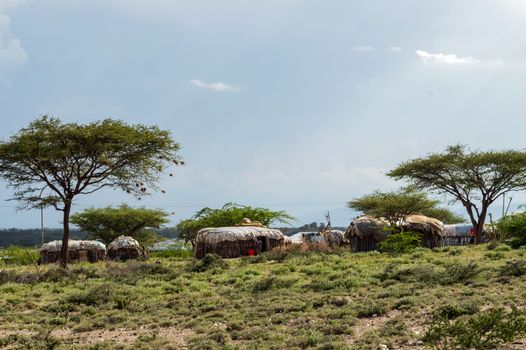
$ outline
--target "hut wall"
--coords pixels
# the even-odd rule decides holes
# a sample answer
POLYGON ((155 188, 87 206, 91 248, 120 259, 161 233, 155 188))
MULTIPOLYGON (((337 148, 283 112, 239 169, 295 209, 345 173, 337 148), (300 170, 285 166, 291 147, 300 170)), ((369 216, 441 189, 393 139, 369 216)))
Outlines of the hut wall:
POLYGON ((373 250, 375 250, 377 246, 378 241, 374 239, 375 238, 371 236, 367 236, 363 238, 361 238, 357 236, 351 236, 349 240, 350 242, 350 247, 351 251, 356 252, 365 252, 373 250))
MULTIPOLYGON (((253 249, 256 250, 256 240, 224 241, 215 244, 211 244, 203 242, 196 242, 196 251, 195 256, 199 259, 203 258, 207 254, 217 254, 224 258, 235 258, 243 256, 248 256, 249 249, 253 249)), ((266 251, 271 250, 284 244, 284 241, 270 238, 267 238, 267 247, 266 251)))
POLYGON ((108 250, 108 257, 112 260, 116 260, 123 261, 131 259, 136 259, 141 255, 139 251, 135 248, 121 248, 117 249, 114 249, 108 250))
MULTIPOLYGON (((100 250, 68 250, 68 262, 79 262, 80 260, 81 252, 85 252, 87 259, 86 261, 94 263, 95 262, 104 260, 107 252, 100 250)), ((55 263, 60 261, 61 251, 47 251, 45 252, 41 252, 41 263, 45 264, 50 263, 55 263)))
POLYGON ((443 240, 441 236, 439 235, 434 234, 430 233, 423 233, 422 236, 422 246, 430 249, 443 246, 443 240))

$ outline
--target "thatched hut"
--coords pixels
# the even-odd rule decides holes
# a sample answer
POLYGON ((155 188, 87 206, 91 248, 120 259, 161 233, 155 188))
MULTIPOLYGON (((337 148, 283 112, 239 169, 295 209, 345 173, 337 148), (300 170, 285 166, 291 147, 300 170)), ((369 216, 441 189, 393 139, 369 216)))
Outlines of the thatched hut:
POLYGON ((409 231, 418 232, 422 234, 422 246, 429 248, 433 248, 443 246, 442 237, 444 230, 444 224, 440 220, 422 215, 409 215, 404 221, 402 225, 404 231, 409 231))
POLYGON ((121 235, 113 241, 108 245, 108 257, 112 260, 124 261, 130 259, 136 259, 140 257, 144 257, 145 253, 143 249, 138 242, 138 241, 131 237, 121 235))
POLYGON ((375 218, 367 216, 362 216, 354 220, 353 220, 345 232, 345 236, 349 243, 351 251, 358 252, 364 252, 376 249, 377 244, 388 237, 389 233, 385 228, 389 226, 389 222, 384 219, 375 218))
POLYGON ((331 246, 340 246, 345 244, 348 242, 343 231, 331 229, 332 230, 325 231, 321 233, 324 237, 326 242, 331 246))
POLYGON ((265 227, 245 225, 241 226, 214 228, 207 228, 200 230, 197 234, 195 242, 195 254, 196 258, 203 258, 206 254, 213 253, 217 254, 225 258, 234 258, 242 256, 255 255, 258 250, 258 240, 261 252, 268 251, 285 244, 284 236, 282 232, 276 229, 270 229, 265 227))
MULTIPOLYGON (((68 262, 97 262, 105 259, 106 253, 106 247, 102 242, 86 240, 68 240, 68 262)), ((55 241, 51 241, 41 246, 40 253, 40 263, 46 264, 47 263, 54 263, 60 261, 62 242, 60 239, 55 241)))

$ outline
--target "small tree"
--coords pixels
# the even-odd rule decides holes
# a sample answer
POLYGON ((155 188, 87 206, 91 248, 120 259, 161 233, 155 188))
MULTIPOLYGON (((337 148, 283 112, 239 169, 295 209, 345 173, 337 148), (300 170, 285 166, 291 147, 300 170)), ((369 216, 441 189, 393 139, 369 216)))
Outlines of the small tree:
POLYGON ((162 210, 148 209, 143 207, 139 208, 133 208, 124 204, 116 208, 111 207, 101 208, 93 208, 87 209, 80 213, 72 214, 70 222, 77 226, 83 231, 89 234, 90 238, 100 240, 107 244, 119 236, 124 234, 132 237, 138 240, 143 245, 150 243, 155 235, 148 229, 158 228, 165 223, 169 222, 168 217, 170 215, 162 210))
POLYGON ((396 180, 405 180, 418 189, 426 189, 450 195, 464 206, 472 224, 476 230, 477 242, 481 240, 485 219, 490 205, 506 192, 526 189, 526 152, 510 150, 501 152, 491 151, 486 152, 469 150, 465 145, 449 146, 444 153, 431 154, 425 157, 414 159, 403 163, 387 174, 396 180))
POLYGON ((14 191, 13 199, 21 202, 21 208, 31 209, 52 206, 63 213, 63 226, 64 230, 61 254, 61 266, 66 268, 68 260, 69 222, 73 201, 78 195, 89 194, 105 188, 120 189, 134 195, 141 196, 156 188, 160 173, 170 164, 182 164, 178 155, 180 145, 173 141, 169 131, 164 131, 154 126, 130 125, 122 121, 109 119, 87 124, 63 123, 58 119, 45 116, 34 121, 7 140, 0 142, 0 175, 14 191))
POLYGON ((348 202, 348 206, 369 216, 380 218, 381 217, 385 218, 393 228, 397 227, 404 219, 413 214, 420 214, 432 217, 448 223, 454 223, 463 222, 463 219, 446 209, 438 207, 439 202, 429 198, 427 194, 412 188, 404 188, 398 191, 385 192, 377 191, 373 193, 348 202))
POLYGON ((220 209, 204 208, 199 211, 190 219, 182 220, 176 227, 180 237, 192 243, 192 246, 195 246, 195 236, 200 229, 210 227, 221 227, 234 226, 238 225, 242 222, 243 218, 247 218, 253 221, 257 221, 266 226, 276 222, 287 223, 295 219, 284 211, 274 211, 264 208, 244 206, 233 203, 227 203, 220 209))

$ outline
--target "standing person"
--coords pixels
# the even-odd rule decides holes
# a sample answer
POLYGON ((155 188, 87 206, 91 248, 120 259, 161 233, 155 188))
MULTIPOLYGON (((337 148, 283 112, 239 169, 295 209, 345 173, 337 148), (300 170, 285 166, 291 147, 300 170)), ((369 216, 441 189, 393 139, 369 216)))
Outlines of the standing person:
POLYGON ((258 238, 256 244, 256 248, 258 256, 262 251, 263 242, 262 242, 261 238, 258 238))

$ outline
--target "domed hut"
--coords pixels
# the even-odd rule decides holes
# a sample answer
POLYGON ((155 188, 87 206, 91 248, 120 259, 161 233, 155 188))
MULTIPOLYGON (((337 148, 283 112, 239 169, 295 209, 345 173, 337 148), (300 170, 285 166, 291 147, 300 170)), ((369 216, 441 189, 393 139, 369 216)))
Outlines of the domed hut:
POLYGON ((384 228, 389 227, 389 222, 384 219, 375 218, 367 216, 361 216, 351 222, 351 223, 345 232, 345 236, 349 243, 351 251, 358 252, 364 252, 376 249, 377 244, 381 241, 386 239, 390 232, 384 228))
POLYGON ((331 246, 339 246, 343 245, 347 243, 347 241, 344 231, 331 229, 332 230, 321 232, 324 237, 326 242, 331 246))
POLYGON ((197 234, 195 242, 195 256, 199 259, 210 253, 218 254, 224 258, 234 258, 243 256, 254 255, 259 252, 268 251, 285 244, 285 239, 283 233, 276 229, 270 229, 263 226, 248 226, 246 222, 243 226, 239 226, 201 229, 197 234))
POLYGON ((144 249, 141 247, 137 240, 131 237, 121 235, 113 241, 108 245, 108 257, 112 260, 124 261, 130 259, 136 259, 140 257, 144 257, 145 255, 144 249))
POLYGON ((422 246, 429 248, 433 248, 442 246, 443 241, 442 237, 444 230, 444 224, 440 220, 422 215, 409 215, 404 221, 402 225, 404 231, 409 231, 418 232, 422 234, 422 246))
MULTIPOLYGON (((102 242, 91 240, 68 240, 68 262, 95 262, 104 260, 106 256, 106 247, 102 242)), ((41 246, 40 253, 40 263, 46 264, 49 263, 54 263, 60 261, 62 242, 60 239, 55 241, 51 241, 41 246)))

